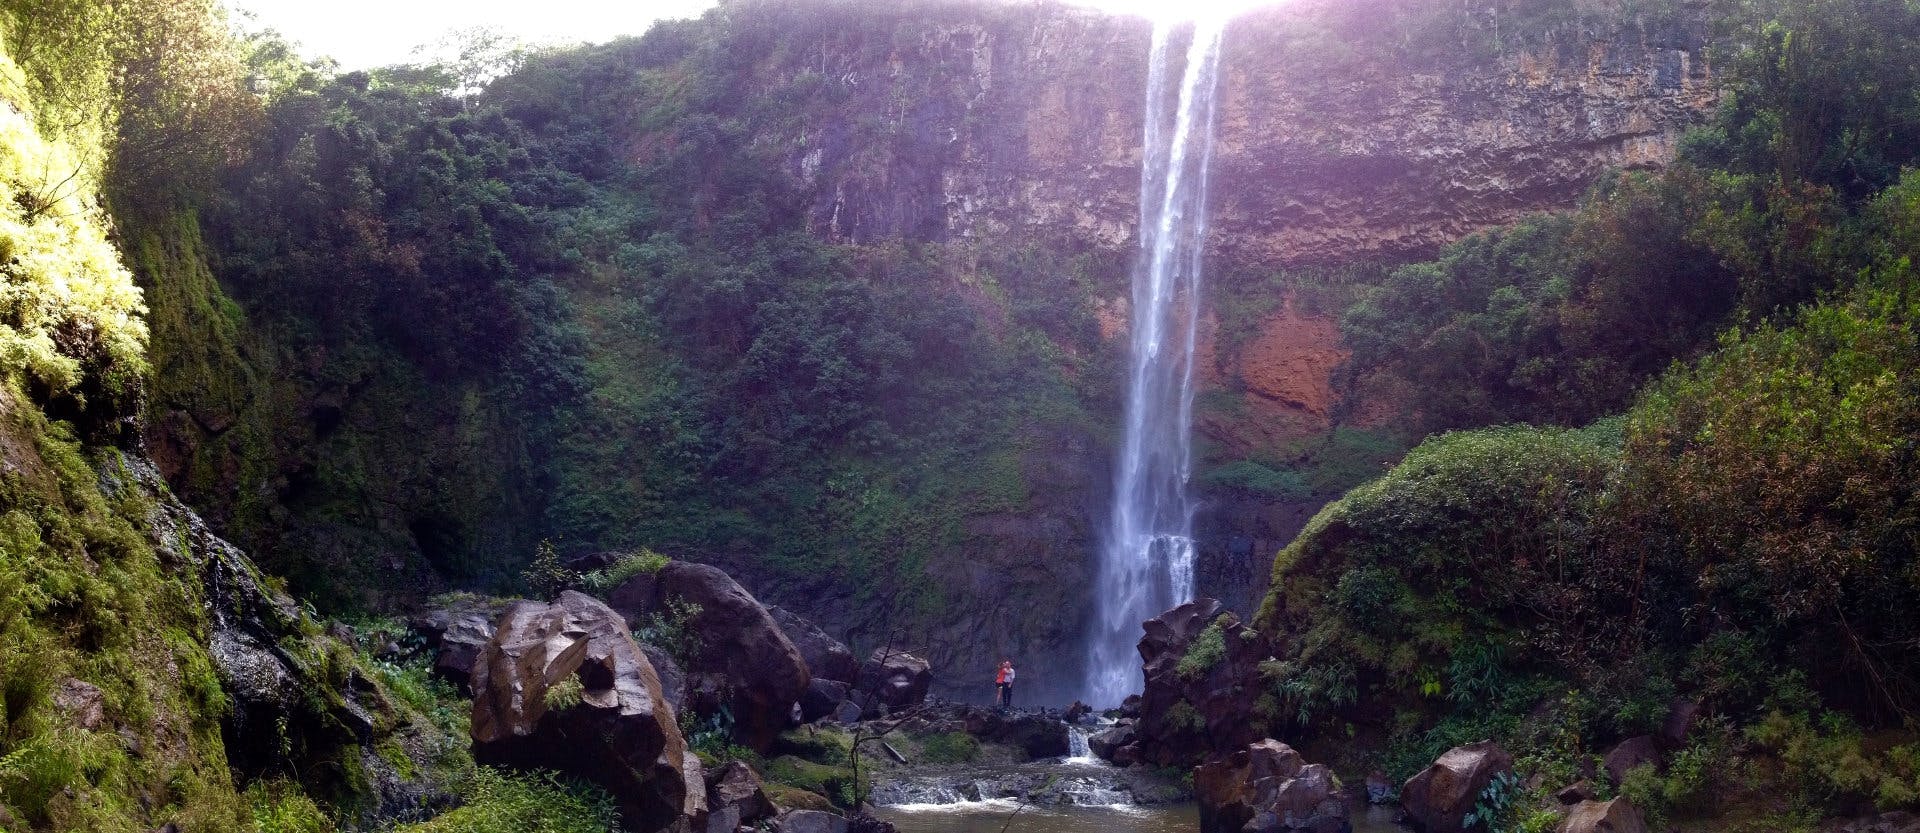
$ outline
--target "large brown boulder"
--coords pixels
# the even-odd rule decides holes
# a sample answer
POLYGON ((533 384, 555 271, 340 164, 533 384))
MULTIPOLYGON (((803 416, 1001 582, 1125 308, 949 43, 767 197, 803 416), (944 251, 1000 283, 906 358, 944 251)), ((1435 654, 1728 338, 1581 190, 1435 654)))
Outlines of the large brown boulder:
POLYGON ((1401 800, 1408 822, 1427 833, 1462 833, 1464 817, 1473 810, 1480 795, 1498 774, 1512 769, 1512 756, 1491 740, 1448 750, 1433 764, 1407 781, 1403 787, 1401 800))
POLYGON ((569 590, 551 604, 523 601, 509 607, 474 666, 470 682, 474 697, 471 726, 476 760, 521 769, 555 770, 597 784, 616 800, 625 826, 636 831, 657 831, 704 809, 704 793, 689 795, 688 751, 652 666, 632 639, 621 616, 596 599, 569 590))
POLYGON ((1648 829, 1640 812, 1627 798, 1622 797, 1605 802, 1588 800, 1572 807, 1557 829, 1558 833, 1647 833, 1648 829))
POLYGON ((1660 756, 1658 745, 1653 737, 1643 735, 1624 740, 1607 752, 1603 759, 1603 768, 1615 786, 1623 784, 1629 772, 1642 766, 1659 766, 1660 756))
POLYGON ((1138 645, 1145 673, 1145 687, 1138 705, 1139 718, 1135 728, 1142 759, 1159 766, 1188 765, 1228 755, 1263 738, 1263 718, 1254 712, 1256 698, 1245 693, 1261 686, 1258 665, 1272 654, 1267 642, 1245 626, 1216 600, 1203 597, 1171 609, 1144 623, 1144 635, 1138 645), (1222 632, 1222 651, 1217 662, 1182 673, 1181 664, 1201 634, 1217 623, 1222 632))
POLYGON ((780 628, 800 653, 807 665, 813 678, 831 680, 850 685, 856 682, 860 664, 850 649, 805 618, 775 605, 767 610, 780 628))
POLYGON ((861 668, 857 690, 872 696, 877 703, 895 711, 916 706, 924 702, 931 684, 932 677, 930 665, 926 660, 904 650, 890 647, 884 647, 875 650, 861 668))
POLYGON ((702 703, 700 678, 723 680, 724 697, 736 722, 737 739, 758 751, 766 751, 790 720, 792 706, 803 698, 811 677, 806 662, 764 606, 722 570, 708 565, 673 560, 656 572, 638 574, 611 593, 611 602, 635 624, 650 614, 674 616, 673 602, 694 613, 685 625, 699 640, 684 668, 690 679, 689 702, 702 703))
POLYGON ((1336 779, 1325 765, 1307 764, 1295 750, 1284 744, 1270 739, 1251 744, 1221 760, 1202 765, 1195 772, 1194 787, 1200 811, 1201 833, 1239 833, 1243 830, 1334 832, 1348 827, 1348 806, 1336 779))

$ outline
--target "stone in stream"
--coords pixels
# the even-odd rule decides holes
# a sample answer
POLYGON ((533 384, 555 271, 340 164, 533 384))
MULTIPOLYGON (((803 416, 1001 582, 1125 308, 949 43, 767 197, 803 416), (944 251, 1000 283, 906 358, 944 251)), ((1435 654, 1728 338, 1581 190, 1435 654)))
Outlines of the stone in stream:
POLYGON ((684 670, 689 678, 688 702, 696 709, 707 704, 702 690, 721 694, 736 721, 735 733, 745 745, 764 753, 789 723, 791 708, 805 693, 812 676, 803 657, 764 607, 725 572, 709 565, 672 560, 655 573, 638 573, 611 593, 609 602, 635 625, 647 614, 671 615, 676 602, 697 609, 685 627, 700 636, 701 647, 689 657, 684 670))
POLYGON ((1608 801, 1586 800, 1572 807, 1557 829, 1557 833, 1647 833, 1647 828, 1640 812, 1628 798, 1621 797, 1608 801))
POLYGON ((1407 781, 1402 790, 1402 805, 1409 823, 1427 833, 1462 833, 1464 817, 1473 810, 1480 795, 1498 774, 1512 769, 1512 756, 1493 741, 1488 740, 1452 749, 1440 756, 1436 762, 1407 781))
POLYGON ((472 670, 471 687, 475 693, 471 727, 477 761, 527 770, 552 770, 598 784, 614 798, 626 827, 649 833, 704 812, 705 788, 689 789, 689 783, 699 783, 697 760, 689 752, 653 669, 618 614, 596 599, 568 590, 550 605, 523 600, 510 606, 472 670), (549 698, 549 693, 562 684, 578 687, 571 695, 549 698))
POLYGON ((1201 833, 1312 831, 1319 833, 1338 833, 1349 826, 1347 802, 1330 770, 1322 764, 1307 764, 1295 750, 1283 743, 1270 739, 1251 744, 1222 760, 1203 765, 1195 771, 1194 788, 1199 806, 1201 833))
POLYGON ((1133 743, 1135 738, 1132 725, 1117 725, 1091 735, 1088 739, 1089 750, 1097 757, 1112 762, 1116 751, 1133 743))

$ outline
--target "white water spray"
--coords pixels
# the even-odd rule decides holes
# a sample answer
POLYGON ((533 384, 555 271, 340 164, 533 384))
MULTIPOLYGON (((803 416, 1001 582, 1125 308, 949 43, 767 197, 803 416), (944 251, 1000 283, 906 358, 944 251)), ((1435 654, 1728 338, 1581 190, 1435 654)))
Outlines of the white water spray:
POLYGON ((1087 688, 1090 703, 1113 706, 1142 684, 1137 644, 1141 622, 1191 598, 1194 580, 1193 508, 1185 491, 1190 473, 1194 359, 1207 217, 1208 170, 1211 164, 1218 69, 1227 17, 1223 14, 1194 21, 1183 64, 1172 64, 1177 23, 1157 22, 1153 33, 1148 78, 1141 184, 1140 252, 1133 281, 1130 372, 1123 437, 1110 518, 1101 547, 1087 688))

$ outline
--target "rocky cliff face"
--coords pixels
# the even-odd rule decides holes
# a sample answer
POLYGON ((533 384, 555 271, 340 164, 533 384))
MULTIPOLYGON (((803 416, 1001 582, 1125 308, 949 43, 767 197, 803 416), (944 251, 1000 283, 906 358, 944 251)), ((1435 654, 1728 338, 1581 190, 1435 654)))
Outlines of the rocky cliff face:
MULTIPOLYGON (((1680 135, 1715 103, 1702 32, 1685 14, 1653 23, 1622 15, 1603 25, 1566 23, 1502 33, 1501 23, 1389 0, 1359 3, 1302 2, 1236 20, 1228 32, 1214 178, 1212 279, 1225 297, 1279 269, 1310 265, 1405 262, 1474 231, 1570 204, 1608 169, 1658 166, 1671 157, 1680 135)), ((810 112, 757 139, 785 148, 790 175, 803 185, 809 227, 820 237, 857 244, 901 237, 967 248, 1062 235, 1121 252, 1134 245, 1149 24, 1050 4, 930 3, 899 11, 741 2, 723 8, 737 19, 750 13, 784 34, 753 70, 768 89, 803 78, 833 90, 837 106, 810 112)), ((1021 516, 975 518, 953 560, 932 570, 952 604, 932 617, 935 662, 988 670, 997 652, 1015 652, 1053 669, 1076 667, 1083 589, 1108 487, 1094 466, 1080 465, 1079 496, 1052 500, 1021 516)), ((1286 298, 1227 338, 1220 313, 1209 317, 1199 429, 1217 457, 1229 459, 1321 442, 1340 426, 1389 427, 1391 393, 1371 392, 1357 399, 1340 374, 1347 356, 1332 312, 1286 298)), ((1311 494, 1290 500, 1222 493, 1203 512, 1203 589, 1244 607, 1257 598, 1267 562, 1320 504, 1311 494)), ((1116 272, 1101 286, 1103 330, 1114 350, 1123 350, 1128 275, 1116 272)), ((808 612, 831 621, 836 617, 816 603, 808 612)))

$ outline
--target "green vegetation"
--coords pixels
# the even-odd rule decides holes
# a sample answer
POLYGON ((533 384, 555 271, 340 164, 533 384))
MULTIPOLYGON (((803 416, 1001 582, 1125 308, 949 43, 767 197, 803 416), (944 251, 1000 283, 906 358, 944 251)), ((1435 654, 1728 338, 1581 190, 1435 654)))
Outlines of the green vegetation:
POLYGON ((922 761, 933 764, 953 764, 973 761, 981 751, 978 739, 967 733, 957 731, 926 736, 920 739, 922 761))
POLYGON ((1221 619, 1216 619, 1203 629, 1192 641, 1176 667, 1176 673, 1188 680, 1198 680, 1225 659, 1227 648, 1225 641, 1225 632, 1221 619))
POLYGON ((428 821, 397 827, 396 833, 578 833, 608 833, 619 830, 614 802, 602 792, 584 786, 563 782, 550 775, 513 774, 479 766, 461 789, 463 805, 428 821))

